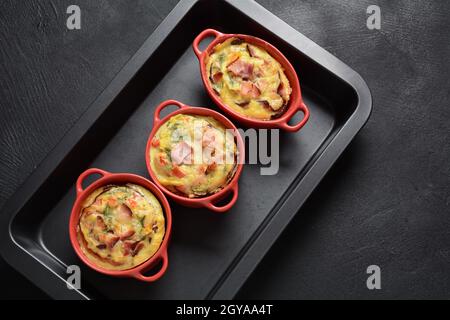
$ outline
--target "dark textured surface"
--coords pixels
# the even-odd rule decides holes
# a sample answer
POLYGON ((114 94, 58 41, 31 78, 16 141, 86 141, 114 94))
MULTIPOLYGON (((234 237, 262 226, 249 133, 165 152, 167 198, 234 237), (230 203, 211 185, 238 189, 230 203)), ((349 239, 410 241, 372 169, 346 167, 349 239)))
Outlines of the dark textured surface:
MULTIPOLYGON (((285 232, 241 292, 239 298, 448 298, 450 291, 450 185, 450 117, 448 84, 450 45, 448 40, 450 5, 447 1, 377 1, 382 11, 382 27, 379 32, 366 29, 366 8, 372 1, 277 1, 259 0, 261 4, 298 30, 337 56, 361 74, 371 88, 374 100, 374 111, 367 125, 351 145, 285 232), (365 269, 373 263, 382 268, 382 290, 375 292, 367 290, 365 269)), ((0 205, 40 162, 78 117, 121 68, 174 5, 176 1, 136 1, 131 5, 124 1, 77 1, 83 12, 82 31, 67 31, 65 24, 67 1, 2 1, 0 5, 0 205)), ((7 289, 2 290, 1 297, 40 297, 40 292, 2 262, 1 278, 7 289)))

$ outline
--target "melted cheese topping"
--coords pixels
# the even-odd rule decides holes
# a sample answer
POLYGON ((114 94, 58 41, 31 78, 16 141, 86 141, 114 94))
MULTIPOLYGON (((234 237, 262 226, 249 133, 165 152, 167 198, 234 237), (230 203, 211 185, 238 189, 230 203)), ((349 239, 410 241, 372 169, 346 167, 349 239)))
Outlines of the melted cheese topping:
POLYGON ((83 203, 78 228, 78 240, 81 248, 86 257, 100 267, 110 270, 124 270, 132 268, 144 262, 154 255, 159 248, 163 240, 165 232, 165 220, 160 203, 151 192, 141 186, 132 184, 124 185, 111 185, 100 188, 91 193, 83 203))
POLYGON ((230 38, 214 47, 214 52, 206 59, 206 67, 210 85, 223 102, 233 110, 246 117, 261 120, 271 120, 279 117, 285 112, 292 90, 289 82, 280 63, 273 58, 266 50, 237 38, 230 38))
POLYGON ((182 114, 178 114, 168 119, 157 131, 151 143, 150 154, 151 167, 159 182, 172 192, 192 198, 206 196, 217 192, 227 185, 234 175, 237 161, 237 150, 233 134, 227 131, 223 125, 212 117, 182 114))

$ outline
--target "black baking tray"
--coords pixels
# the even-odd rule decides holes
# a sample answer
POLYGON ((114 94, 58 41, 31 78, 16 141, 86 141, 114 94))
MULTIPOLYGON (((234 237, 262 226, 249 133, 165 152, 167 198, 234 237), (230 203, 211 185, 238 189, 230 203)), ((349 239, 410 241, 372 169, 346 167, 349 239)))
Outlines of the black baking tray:
POLYGON ((253 1, 231 0, 183 0, 174 9, 33 173, 1 210, 1 255, 14 267, 54 298, 217 299, 233 298, 243 284, 325 174, 368 119, 372 108, 371 96, 367 85, 356 72, 253 1), (203 87, 199 71, 198 61, 191 48, 192 41, 199 32, 210 27, 229 33, 246 33, 265 39, 280 49, 291 62, 299 75, 304 98, 311 111, 311 119, 299 133, 280 133, 280 172, 273 176, 260 176, 260 165, 245 165, 239 184, 240 189, 238 203, 227 214, 219 214, 200 209, 184 208, 171 202, 173 211, 173 234, 169 252, 169 269, 160 281, 150 284, 130 279, 117 279, 101 275, 84 266, 71 248, 68 232, 68 221, 75 195, 74 184, 78 175, 88 167, 98 167, 113 172, 128 172, 148 176, 144 159, 146 141, 151 128, 154 109, 161 101, 172 98, 191 105, 214 107, 203 87), (67 265, 79 264, 82 272, 82 286, 80 290, 68 290, 65 282, 67 265))

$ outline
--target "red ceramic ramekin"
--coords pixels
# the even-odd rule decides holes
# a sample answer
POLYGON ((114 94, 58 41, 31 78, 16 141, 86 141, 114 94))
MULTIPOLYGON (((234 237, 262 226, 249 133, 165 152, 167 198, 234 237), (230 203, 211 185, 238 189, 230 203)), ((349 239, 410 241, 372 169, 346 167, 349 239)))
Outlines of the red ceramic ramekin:
POLYGON ((166 271, 168 266, 168 256, 167 252, 169 239, 170 239, 172 222, 171 211, 168 201, 162 192, 150 181, 138 175, 123 173, 111 173, 95 168, 91 168, 82 173, 77 180, 76 185, 77 196, 71 213, 69 225, 69 231, 71 243, 75 251, 81 260, 92 269, 104 274, 117 277, 132 277, 145 282, 153 282, 161 278, 166 271), (160 247, 154 255, 141 264, 130 269, 117 271, 115 270, 110 270, 97 266, 84 255, 77 239, 77 231, 81 210, 81 206, 84 201, 92 192, 101 187, 110 184, 124 184, 131 183, 139 185, 149 190, 159 201, 164 211, 165 221, 165 235, 160 247), (85 179, 92 174, 98 174, 103 176, 91 184, 84 190, 82 184, 85 179), (153 275, 149 276, 144 275, 145 272, 155 267, 162 260, 162 266, 160 270, 153 275))
POLYGON ((238 197, 238 180, 242 171, 245 157, 245 150, 242 138, 233 123, 228 119, 219 113, 210 109, 205 108, 188 106, 176 100, 168 100, 161 103, 155 110, 153 128, 148 139, 145 157, 148 171, 152 179, 163 192, 180 204, 185 206, 197 208, 204 207, 216 212, 224 212, 229 210, 235 203, 238 197), (205 197, 195 198, 190 198, 175 194, 166 188, 159 182, 150 165, 150 154, 151 142, 158 129, 171 117, 178 114, 188 114, 205 116, 209 116, 214 118, 222 124, 227 129, 232 129, 235 134, 237 145, 238 154, 236 171, 232 179, 226 187, 214 194, 205 197), (160 113, 165 107, 171 105, 176 105, 179 109, 169 114, 160 120, 160 113), (232 199, 225 205, 221 206, 215 205, 231 193, 233 193, 232 199))
POLYGON ((209 95, 218 106, 231 117, 235 120, 249 127, 258 128, 278 128, 286 131, 293 132, 300 130, 305 125, 309 118, 309 111, 302 99, 301 91, 298 77, 293 67, 283 54, 277 49, 269 43, 259 38, 252 36, 240 34, 225 34, 213 29, 206 29, 199 34, 195 39, 193 43, 193 49, 199 60, 201 72, 202 80, 209 95), (264 49, 281 64, 289 81, 292 88, 292 92, 287 109, 279 118, 271 120, 259 120, 246 117, 236 112, 223 103, 220 98, 214 92, 208 80, 206 65, 206 59, 213 50, 215 46, 232 37, 241 39, 248 43, 258 46, 264 49), (203 52, 199 49, 199 42, 210 36, 216 37, 207 47, 203 52), (303 117, 301 121, 295 125, 289 125, 288 122, 299 110, 303 113, 303 117))

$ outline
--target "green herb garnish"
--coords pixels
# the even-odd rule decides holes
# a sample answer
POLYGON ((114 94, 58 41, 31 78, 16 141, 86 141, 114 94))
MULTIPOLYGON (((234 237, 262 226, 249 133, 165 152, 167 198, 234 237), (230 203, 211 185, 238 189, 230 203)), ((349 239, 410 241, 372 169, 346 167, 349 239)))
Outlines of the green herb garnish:
POLYGON ((141 225, 141 226, 143 229, 145 225, 144 224, 145 216, 144 216, 140 218, 139 221, 141 225))

